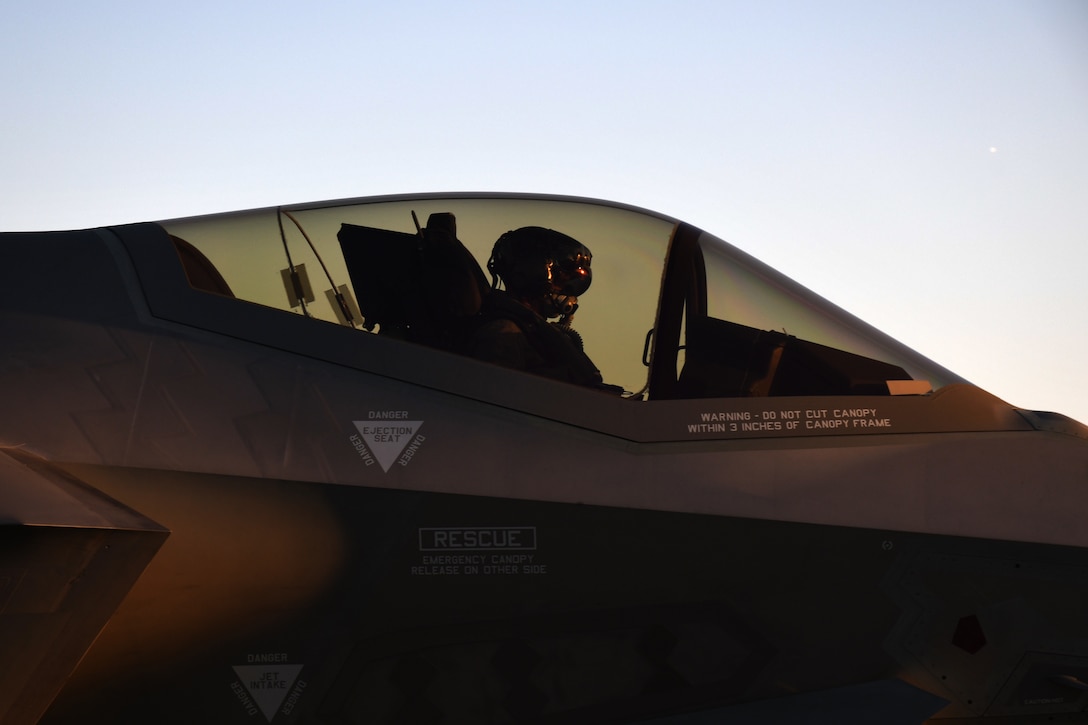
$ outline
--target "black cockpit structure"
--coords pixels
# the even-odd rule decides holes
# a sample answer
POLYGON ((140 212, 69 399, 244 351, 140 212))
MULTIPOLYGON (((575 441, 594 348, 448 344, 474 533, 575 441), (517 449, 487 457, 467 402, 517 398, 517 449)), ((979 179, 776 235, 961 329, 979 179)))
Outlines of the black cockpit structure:
MULTIPOLYGON (((654 365, 648 386, 653 399, 839 395, 887 395, 912 377, 902 366, 791 335, 786 330, 792 319, 781 319, 782 329, 766 329, 713 316, 708 309, 718 280, 708 278, 702 232, 682 223, 673 238, 663 284, 661 305, 655 328, 654 365)), ((915 392, 929 392, 925 382, 907 387, 915 392)), ((742 295, 736 302, 749 302, 742 295)))
POLYGON ((415 234, 344 223, 337 234, 344 261, 363 316, 363 324, 368 331, 380 330, 384 333, 416 343, 452 350, 459 349, 472 319, 478 312, 489 287, 483 271, 473 255, 457 238, 455 216, 450 213, 434 213, 415 234))

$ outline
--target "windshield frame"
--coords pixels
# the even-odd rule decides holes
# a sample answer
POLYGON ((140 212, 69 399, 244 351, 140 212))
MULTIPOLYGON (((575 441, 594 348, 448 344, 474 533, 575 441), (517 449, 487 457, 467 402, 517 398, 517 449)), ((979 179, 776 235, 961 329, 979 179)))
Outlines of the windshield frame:
MULTIPOLYGON (((761 317, 767 331, 781 331, 791 338, 789 327, 801 317, 810 319, 809 331, 821 327, 803 340, 899 366, 914 380, 927 382, 935 390, 950 384, 966 383, 964 379, 725 241, 687 224, 680 223, 670 247, 653 345, 649 392, 650 400, 663 400, 686 397, 678 385, 683 366, 688 332, 698 321, 722 319, 713 317, 714 308, 724 306, 716 299, 728 295, 724 288, 728 283, 719 272, 728 265, 734 280, 743 276, 750 284, 762 287, 764 300, 773 296, 783 310, 779 323, 773 324, 761 317), (708 252, 713 256, 715 264, 707 263, 708 252)), ((909 388, 915 393, 921 391, 921 385, 909 388)))

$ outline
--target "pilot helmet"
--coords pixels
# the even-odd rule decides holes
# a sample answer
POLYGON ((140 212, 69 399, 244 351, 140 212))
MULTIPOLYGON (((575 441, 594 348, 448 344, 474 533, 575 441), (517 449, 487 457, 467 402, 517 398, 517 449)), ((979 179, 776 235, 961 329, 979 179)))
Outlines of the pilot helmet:
POLYGON ((539 227, 523 227, 503 234, 496 242, 487 265, 497 284, 499 277, 510 294, 527 299, 537 299, 547 297, 564 297, 576 298, 588 289, 592 281, 591 264, 592 254, 586 246, 572 237, 550 229, 539 227))

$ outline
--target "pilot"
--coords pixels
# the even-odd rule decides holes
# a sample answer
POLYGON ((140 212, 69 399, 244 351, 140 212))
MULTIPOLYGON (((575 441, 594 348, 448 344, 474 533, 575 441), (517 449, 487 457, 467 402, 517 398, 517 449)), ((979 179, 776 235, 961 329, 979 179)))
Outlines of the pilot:
POLYGON ((615 392, 614 386, 603 385, 601 372, 584 352, 581 336, 570 327, 580 297, 591 285, 591 252, 584 244, 560 232, 540 227, 523 227, 503 234, 495 243, 487 266, 492 276, 492 289, 482 303, 478 324, 470 341, 470 354, 477 358, 559 380, 615 392))

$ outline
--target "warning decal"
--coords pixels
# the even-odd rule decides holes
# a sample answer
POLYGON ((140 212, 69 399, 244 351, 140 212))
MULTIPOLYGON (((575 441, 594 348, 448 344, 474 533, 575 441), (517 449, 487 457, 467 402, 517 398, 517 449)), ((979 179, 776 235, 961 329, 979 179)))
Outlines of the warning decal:
POLYGON ((505 526, 487 527, 472 526, 468 527, 419 527, 419 565, 410 567, 411 576, 465 576, 548 575, 548 566, 538 555, 537 527, 533 526, 505 526))
POLYGON ((304 665, 292 664, 252 664, 234 666, 233 670, 239 679, 232 686, 243 705, 253 714, 253 709, 257 707, 270 723, 293 689, 299 690, 305 687, 305 683, 300 682, 296 686, 296 680, 304 665))
POLYGON ((407 420, 408 411, 370 411, 367 420, 352 421, 359 435, 351 437, 353 443, 368 465, 375 459, 381 466, 386 473, 395 462, 406 466, 426 438, 418 433, 424 422, 419 420, 407 420))

